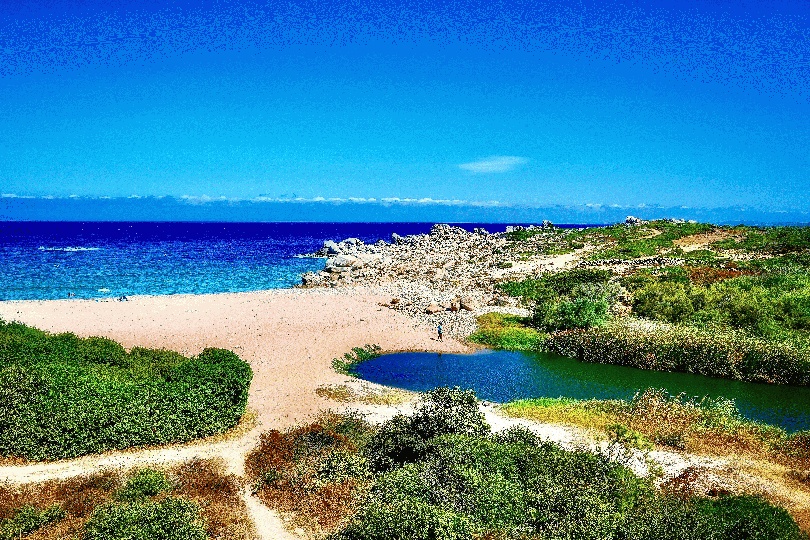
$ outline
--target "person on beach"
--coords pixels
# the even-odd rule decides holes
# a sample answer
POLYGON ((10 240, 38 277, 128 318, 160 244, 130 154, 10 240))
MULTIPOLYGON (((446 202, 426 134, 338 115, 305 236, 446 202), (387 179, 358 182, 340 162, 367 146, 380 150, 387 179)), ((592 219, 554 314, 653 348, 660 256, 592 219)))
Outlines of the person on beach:
POLYGON ((443 331, 441 323, 437 326, 438 337, 438 341, 443 341, 443 331))

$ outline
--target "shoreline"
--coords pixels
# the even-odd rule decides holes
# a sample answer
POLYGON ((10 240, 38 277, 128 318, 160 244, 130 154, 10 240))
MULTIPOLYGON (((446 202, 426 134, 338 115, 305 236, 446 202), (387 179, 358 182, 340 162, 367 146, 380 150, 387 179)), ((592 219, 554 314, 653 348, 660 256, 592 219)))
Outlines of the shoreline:
POLYGON ((189 355, 197 354, 207 347, 230 349, 251 365, 254 373, 247 407, 257 412, 257 419, 264 428, 284 429, 331 405, 314 391, 322 385, 343 383, 347 377, 332 370, 331 361, 358 346, 377 344, 386 352, 405 351, 466 352, 472 349, 462 342, 448 336, 443 343, 434 339, 432 328, 403 314, 378 305, 391 299, 359 287, 334 289, 272 289, 253 292, 167 295, 137 295, 125 302, 76 299, 10 301, 0 302, 0 318, 8 322, 17 321, 50 332, 72 332, 82 337, 101 336, 120 342, 127 349, 134 347, 165 348, 189 355))

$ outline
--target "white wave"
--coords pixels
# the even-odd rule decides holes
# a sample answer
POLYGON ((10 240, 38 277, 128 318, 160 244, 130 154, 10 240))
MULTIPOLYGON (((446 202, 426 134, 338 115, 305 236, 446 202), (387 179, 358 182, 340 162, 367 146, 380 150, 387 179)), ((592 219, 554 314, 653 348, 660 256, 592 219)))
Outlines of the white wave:
POLYGON ((98 247, 67 246, 69 247, 50 247, 40 246, 37 248, 41 251, 53 251, 72 252, 93 251, 97 251, 102 249, 98 247))

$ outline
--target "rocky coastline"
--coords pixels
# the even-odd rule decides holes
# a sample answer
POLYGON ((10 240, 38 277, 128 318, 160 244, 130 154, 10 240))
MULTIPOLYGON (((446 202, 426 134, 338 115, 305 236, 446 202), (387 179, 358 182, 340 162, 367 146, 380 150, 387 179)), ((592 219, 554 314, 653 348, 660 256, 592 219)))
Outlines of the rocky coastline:
POLYGON ((554 270, 575 264, 577 257, 544 256, 536 254, 545 234, 554 234, 553 224, 547 223, 529 228, 509 227, 504 233, 491 233, 479 228, 471 231, 443 224, 434 225, 428 234, 401 236, 394 233, 389 242, 381 241, 368 245, 355 237, 339 241, 326 241, 321 249, 310 255, 326 258, 324 269, 319 272, 309 272, 302 276, 301 288, 335 287, 362 287, 391 299, 380 306, 402 312, 434 327, 441 323, 446 334, 463 338, 477 330, 476 316, 493 310, 527 316, 529 310, 519 305, 518 299, 502 294, 496 287, 498 283, 554 270), (514 242, 509 234, 521 230, 530 230, 537 234, 526 241, 514 242))

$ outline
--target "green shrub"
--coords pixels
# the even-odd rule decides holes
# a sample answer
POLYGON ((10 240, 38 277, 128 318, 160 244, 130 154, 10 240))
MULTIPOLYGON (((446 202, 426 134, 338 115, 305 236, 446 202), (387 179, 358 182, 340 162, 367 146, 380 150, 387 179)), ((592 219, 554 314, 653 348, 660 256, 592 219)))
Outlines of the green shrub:
POLYGON ((138 471, 128 479, 126 483, 116 494, 116 498, 123 501, 136 501, 151 497, 170 490, 172 486, 170 482, 162 472, 151 469, 143 469, 138 471))
POLYGON ((440 387, 424 394, 414 413, 410 416, 398 415, 383 424, 366 446, 366 452, 371 468, 376 471, 384 471, 401 464, 417 460, 423 455, 428 441, 437 436, 448 434, 461 434, 482 436, 489 432, 489 427, 479 409, 474 393, 456 388, 440 387))
POLYGON ((207 536, 205 525, 200 515, 200 508, 192 502, 181 498, 167 497, 158 501, 107 504, 97 507, 86 524, 83 540, 206 540, 207 536))
POLYGON ((692 300, 688 294, 685 286, 681 283, 659 282, 650 284, 634 294, 633 309, 638 315, 662 321, 673 322, 682 322, 691 316, 695 311, 692 300))
POLYGON ((534 309, 533 324, 542 330, 551 331, 575 329, 585 329, 600 325, 609 319, 608 312, 609 306, 606 300, 592 300, 585 298, 578 298, 572 301, 563 301, 555 303, 546 302, 538 304, 534 309))
MULTIPOLYGON (((308 519, 319 515, 320 532, 332 540, 430 539, 557 539, 736 540, 741 539, 806 540, 788 513, 756 497, 691 498, 656 489, 651 479, 641 478, 607 456, 582 450, 568 450, 542 439, 525 428, 515 427, 493 435, 473 407, 473 394, 444 388, 429 392, 413 416, 400 415, 385 424, 374 434, 375 427, 350 421, 356 444, 332 445, 322 452, 318 443, 310 454, 318 459, 293 458, 285 442, 304 433, 331 432, 331 426, 342 423, 334 418, 281 435, 277 431, 262 436, 262 449, 250 458, 250 469, 261 475, 271 461, 286 472, 272 475, 271 488, 261 488, 260 495, 280 508, 294 509, 308 519), (386 466, 367 469, 363 458, 373 459, 389 451, 386 466), (322 499, 324 493, 334 493, 333 499, 322 499), (358 429, 372 436, 356 435, 358 429)), ((622 443, 647 448, 649 442, 631 430, 621 427, 614 438, 622 443)), ((625 407, 655 406, 655 399, 680 400, 659 393, 646 394, 625 407)))
POLYGON ((547 301, 562 296, 569 296, 578 287, 589 284, 606 284, 613 275, 611 271, 602 269, 576 269, 552 273, 548 273, 539 278, 529 278, 519 281, 504 282, 498 285, 499 289, 511 296, 523 298, 524 302, 547 301))
POLYGON ((250 367, 231 352, 219 349, 207 349, 194 358, 186 358, 173 352, 135 349, 128 354, 115 343, 99 338, 80 339, 71 334, 53 335, 20 325, 0 322, 0 456, 15 456, 34 460, 67 458, 114 449, 185 441, 222 432, 236 425, 244 412, 252 373, 250 367))
POLYGON ((65 513, 60 507, 55 505, 43 510, 40 510, 30 505, 26 505, 16 510, 12 516, 6 519, 0 520, 0 540, 16 540, 33 532, 49 524, 64 519, 65 513))

